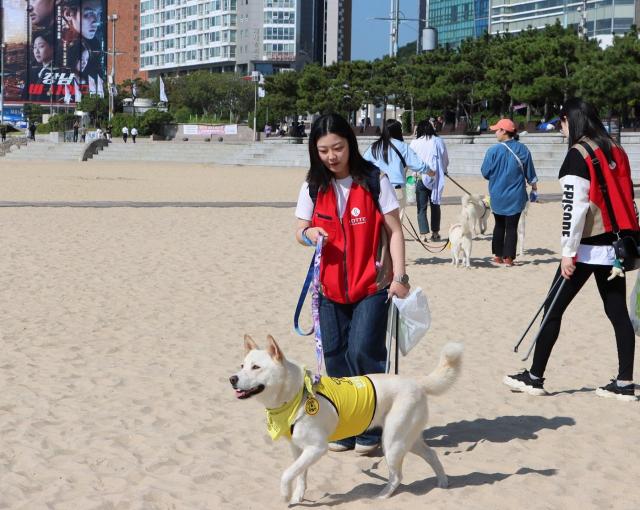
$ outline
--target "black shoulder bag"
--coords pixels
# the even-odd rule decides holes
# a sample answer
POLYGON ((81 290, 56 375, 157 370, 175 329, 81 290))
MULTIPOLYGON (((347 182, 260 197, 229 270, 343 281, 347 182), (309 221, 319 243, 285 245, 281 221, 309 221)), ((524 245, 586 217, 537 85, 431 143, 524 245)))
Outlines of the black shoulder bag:
POLYGON ((598 180, 599 187, 603 196, 614 234, 615 234, 617 239, 613 242, 613 246, 617 259, 619 259, 625 272, 630 271, 640 268, 640 254, 638 246, 635 239, 630 236, 621 236, 619 227, 617 223, 611 201, 608 193, 608 189, 599 160, 590 145, 584 141, 579 144, 588 152, 598 180))

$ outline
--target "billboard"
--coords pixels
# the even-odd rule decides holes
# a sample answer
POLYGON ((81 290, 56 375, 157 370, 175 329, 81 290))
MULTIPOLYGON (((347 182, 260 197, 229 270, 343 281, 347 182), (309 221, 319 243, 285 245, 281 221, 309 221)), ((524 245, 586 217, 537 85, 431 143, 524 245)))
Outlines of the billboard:
POLYGON ((36 102, 49 104, 74 103, 80 100, 82 95, 93 94, 101 96, 105 95, 107 50, 106 43, 106 26, 104 22, 108 0, 3 0, 3 15, 2 24, 6 46, 5 55, 4 97, 6 102, 36 102))

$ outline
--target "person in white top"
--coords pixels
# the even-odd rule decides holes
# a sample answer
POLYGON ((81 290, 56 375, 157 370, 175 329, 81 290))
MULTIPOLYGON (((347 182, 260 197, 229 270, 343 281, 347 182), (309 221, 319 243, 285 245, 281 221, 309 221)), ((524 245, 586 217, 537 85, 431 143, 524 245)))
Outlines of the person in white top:
POLYGON ((441 210, 440 206, 449 162, 447 150, 444 142, 437 134, 432 124, 428 120, 423 120, 417 125, 416 138, 410 143, 410 148, 421 158, 432 173, 423 173, 420 180, 416 174, 417 181, 416 188, 417 216, 420 235, 424 237, 424 241, 428 240, 426 236, 430 231, 430 226, 427 217, 427 209, 430 203, 431 211, 431 241, 438 241, 442 238, 439 233, 441 220, 441 210))
POLYGON ((136 141, 136 138, 138 134, 138 131, 136 127, 133 127, 130 131, 131 139, 132 137, 132 141, 135 145, 136 141))
POLYGON ((129 130, 127 126, 123 126, 121 131, 122 133, 122 138, 125 144, 127 141, 129 134, 129 130))

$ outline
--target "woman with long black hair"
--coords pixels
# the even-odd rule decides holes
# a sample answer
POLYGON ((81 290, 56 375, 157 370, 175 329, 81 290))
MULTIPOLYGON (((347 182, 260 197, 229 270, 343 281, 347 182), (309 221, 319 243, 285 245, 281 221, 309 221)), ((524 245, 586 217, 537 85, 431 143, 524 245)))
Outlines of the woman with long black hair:
MULTIPOLYGON (((405 270, 404 238, 399 217, 399 206, 389 179, 374 165, 364 160, 359 152, 356 138, 349 123, 336 113, 320 116, 313 124, 309 136, 310 169, 299 193, 296 211, 297 222, 296 239, 302 245, 316 245, 319 235, 324 236, 320 270, 321 291, 319 309, 320 324, 327 375, 334 377, 346 377, 385 372, 387 352, 385 342, 389 298, 394 295, 404 299, 409 291, 409 280, 405 270)), ((373 451, 380 443, 380 431, 362 434, 328 445, 332 451, 355 450, 363 454, 373 451)))
POLYGON ((426 173, 430 176, 436 175, 404 141, 401 123, 394 119, 387 119, 379 139, 370 146, 364 154, 364 158, 374 164, 387 175, 394 189, 400 205, 400 218, 402 219, 406 205, 406 196, 405 192, 406 182, 406 169, 416 172, 426 173))
POLYGON ((416 193, 417 216, 420 234, 425 242, 429 239, 425 236, 432 230, 431 241, 437 241, 441 239, 440 235, 441 211, 440 205, 449 163, 448 154, 444 141, 439 137, 430 121, 424 120, 418 123, 415 140, 411 142, 410 147, 436 175, 432 176, 425 173, 421 176, 417 176, 416 193), (431 211, 431 225, 427 219, 427 209, 430 205, 431 211))
POLYGON ((614 329, 618 355, 618 374, 609 384, 595 390, 597 395, 625 400, 635 400, 633 377, 635 337, 627 309, 625 278, 616 277, 612 271, 616 258, 612 243, 620 236, 629 235, 637 241, 640 233, 628 158, 624 150, 612 140, 602 124, 594 107, 578 98, 565 102, 560 111, 561 127, 570 147, 560 170, 559 176, 563 194, 562 206, 563 210, 561 244, 562 257, 553 285, 561 290, 551 292, 544 309, 548 319, 536 344, 531 370, 505 377, 504 383, 513 389, 535 395, 544 394, 543 377, 551 352, 559 334, 563 313, 589 278, 594 275, 606 314, 614 329), (600 171, 605 182, 612 215, 599 182, 600 171), (551 310, 550 303, 556 294, 558 298, 551 310), (561 287, 559 277, 565 280, 561 287))

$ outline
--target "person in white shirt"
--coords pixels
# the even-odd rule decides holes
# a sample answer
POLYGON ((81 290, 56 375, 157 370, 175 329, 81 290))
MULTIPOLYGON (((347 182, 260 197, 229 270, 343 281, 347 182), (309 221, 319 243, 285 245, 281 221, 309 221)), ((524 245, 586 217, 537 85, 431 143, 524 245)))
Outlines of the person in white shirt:
MULTIPOLYGON (((347 120, 335 113, 319 117, 313 124, 309 136, 310 169, 300 190, 295 214, 297 218, 296 239, 302 245, 315 245, 320 235, 324 237, 320 268, 321 293, 319 297, 318 311, 326 373, 332 377, 343 377, 385 372, 387 352, 385 340, 389 301, 393 295, 404 298, 409 294, 410 286, 405 264, 405 244, 395 192, 387 176, 360 155, 355 134, 347 120)), ((356 453, 367 454, 376 449, 382 439, 380 430, 371 430, 357 437, 351 437, 329 445, 331 451, 343 451, 355 449, 356 453)))
POLYGON ((127 126, 123 126, 121 132, 122 132, 122 136, 124 143, 127 143, 127 141, 129 134, 129 130, 127 126))
POLYGON ((426 236, 430 230, 430 225, 427 218, 427 209, 430 203, 431 211, 431 241, 438 241, 442 238, 439 233, 441 220, 441 211, 440 207, 449 160, 447 150, 444 142, 437 134, 432 124, 428 120, 423 120, 417 125, 416 139, 411 142, 410 147, 435 175, 430 175, 425 173, 417 180, 416 189, 417 215, 420 235, 424 237, 424 242, 428 240, 426 236))
POLYGON ((136 127, 133 127, 130 131, 131 139, 132 137, 132 141, 135 145, 136 141, 136 138, 138 134, 138 131, 136 127))

